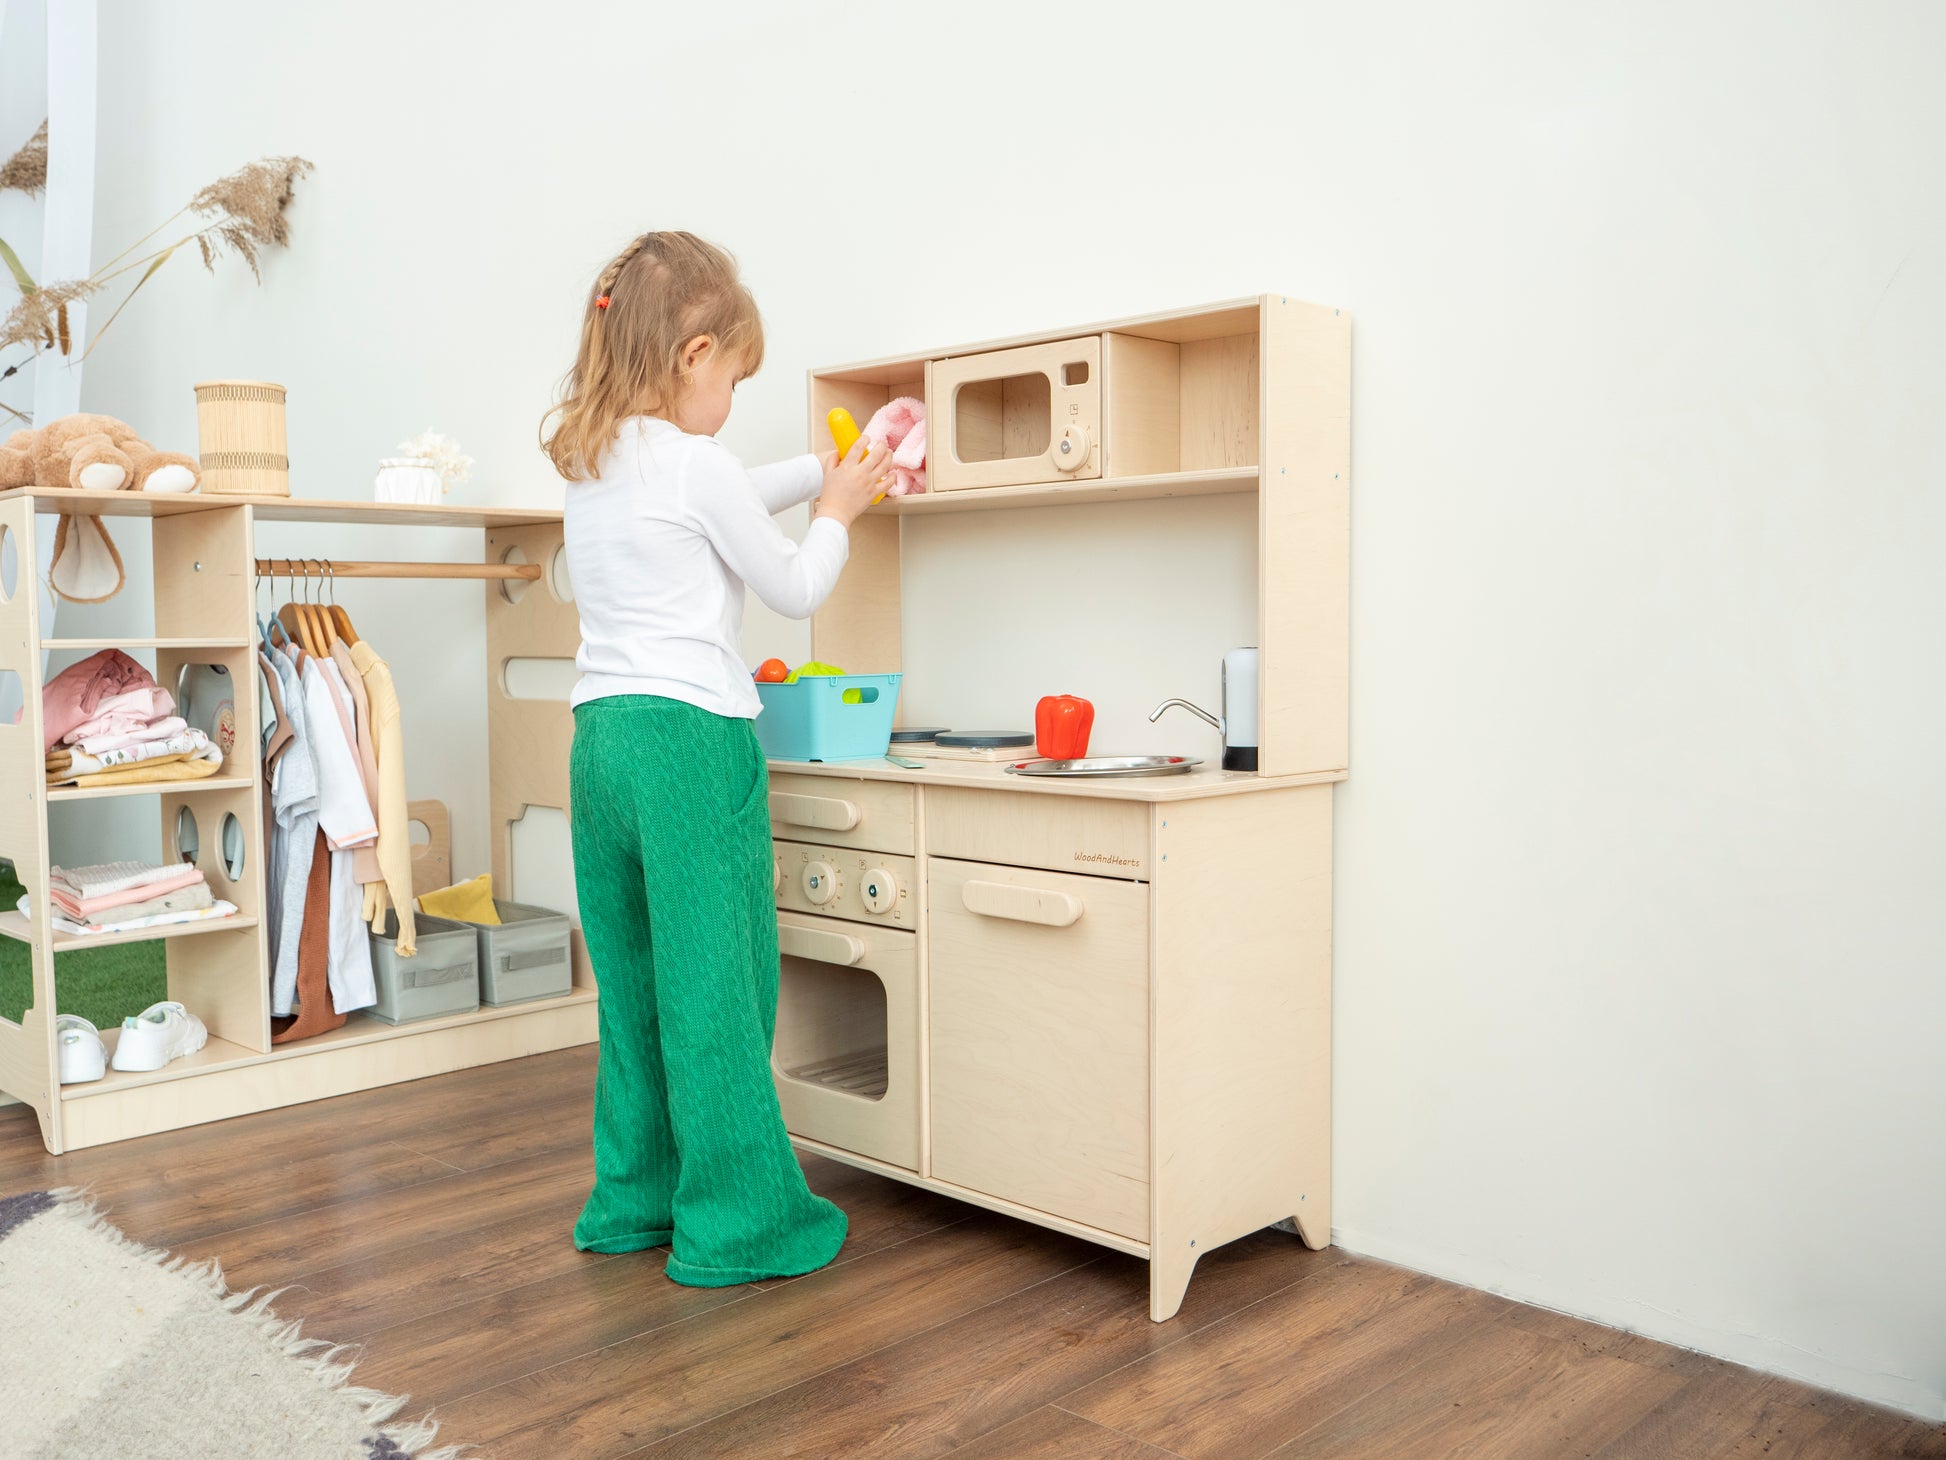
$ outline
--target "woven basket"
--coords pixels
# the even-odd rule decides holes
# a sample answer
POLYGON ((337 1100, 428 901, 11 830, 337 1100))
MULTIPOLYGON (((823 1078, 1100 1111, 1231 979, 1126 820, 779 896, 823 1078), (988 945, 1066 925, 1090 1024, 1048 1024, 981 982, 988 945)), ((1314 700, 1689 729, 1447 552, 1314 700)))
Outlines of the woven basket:
POLYGON ((196 384, 202 493, 222 495, 290 496, 285 409, 286 388, 275 383, 248 381, 215 381, 196 384))

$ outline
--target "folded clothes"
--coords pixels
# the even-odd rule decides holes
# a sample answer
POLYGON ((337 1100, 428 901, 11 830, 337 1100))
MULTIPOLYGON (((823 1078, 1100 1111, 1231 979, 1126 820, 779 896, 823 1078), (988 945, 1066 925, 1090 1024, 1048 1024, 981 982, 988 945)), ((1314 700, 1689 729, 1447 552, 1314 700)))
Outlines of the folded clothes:
POLYGON ((186 729, 176 735, 104 751, 97 756, 77 750, 50 753, 46 760, 49 782, 63 782, 129 765, 165 763, 193 758, 220 762, 221 756, 205 733, 194 729, 186 729))
POLYGON ((56 866, 50 869, 50 883, 80 898, 96 897, 177 878, 184 869, 181 863, 158 865, 128 860, 69 869, 56 866))
POLYGON ((59 886, 51 886, 49 892, 50 901, 58 910, 71 918, 82 919, 105 910, 136 904, 178 889, 204 882, 204 873, 192 866, 184 866, 170 878, 138 887, 92 897, 77 898, 59 886))
POLYGON ((68 919, 85 926, 98 926, 110 922, 119 924, 159 915, 198 910, 212 906, 215 899, 206 881, 199 882, 143 901, 113 907, 79 918, 68 919))
MULTIPOLYGON (((55 931, 72 935, 105 935, 179 924, 224 918, 238 913, 237 905, 217 899, 207 908, 158 915, 102 924, 78 924, 56 913, 51 920, 55 931)), ((23 916, 32 917, 31 900, 23 895, 17 906, 23 916)))
MULTIPOLYGON (((73 742, 71 749, 98 756, 104 752, 176 735, 188 728, 186 720, 179 716, 171 715, 151 722, 141 728, 117 733, 88 736, 73 742)), ((66 753, 64 748, 57 748, 51 755, 66 753)))
POLYGON ((140 764, 77 777, 70 783, 78 788, 199 779, 215 775, 220 768, 218 761, 199 758, 185 758, 140 764))
POLYGON ((175 712, 174 699, 157 684, 150 672, 119 649, 106 649, 61 671, 43 689, 43 723, 44 749, 51 749, 59 742, 74 743, 87 737, 136 731, 175 712))

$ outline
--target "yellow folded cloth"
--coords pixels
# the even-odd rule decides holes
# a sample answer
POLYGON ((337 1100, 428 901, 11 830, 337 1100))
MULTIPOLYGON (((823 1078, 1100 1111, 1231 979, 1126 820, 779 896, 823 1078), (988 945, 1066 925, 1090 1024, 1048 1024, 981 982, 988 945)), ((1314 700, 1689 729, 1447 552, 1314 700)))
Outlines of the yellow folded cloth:
POLYGON ((71 783, 76 787, 95 787, 154 782, 165 782, 198 779, 216 774, 221 768, 217 762, 203 759, 186 759, 175 760, 159 758, 155 760, 74 777, 71 783))
POLYGON ((501 921, 494 903, 491 875, 483 874, 476 878, 420 896, 416 900, 418 910, 427 915, 455 921, 497 926, 501 921))

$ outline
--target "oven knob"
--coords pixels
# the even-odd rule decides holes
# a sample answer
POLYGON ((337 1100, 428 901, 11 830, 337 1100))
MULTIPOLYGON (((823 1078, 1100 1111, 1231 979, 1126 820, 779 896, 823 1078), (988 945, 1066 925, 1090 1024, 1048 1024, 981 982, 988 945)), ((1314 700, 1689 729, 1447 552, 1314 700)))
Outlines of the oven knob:
POLYGON ((1075 472, 1085 467, 1090 458, 1092 443, 1087 427, 1077 423, 1069 423, 1050 447, 1049 454, 1056 469, 1063 472, 1075 472))
POLYGON ((809 901, 816 905, 826 905, 838 896, 841 889, 840 875, 831 864, 821 861, 812 861, 803 869, 802 884, 804 892, 809 901))
POLYGON ((774 857, 774 894, 780 894, 784 878, 781 855, 774 857))
POLYGON ((885 914, 893 910, 897 903, 900 889, 894 874, 887 869, 875 867, 863 872, 860 888, 860 895, 866 909, 873 914, 885 914))

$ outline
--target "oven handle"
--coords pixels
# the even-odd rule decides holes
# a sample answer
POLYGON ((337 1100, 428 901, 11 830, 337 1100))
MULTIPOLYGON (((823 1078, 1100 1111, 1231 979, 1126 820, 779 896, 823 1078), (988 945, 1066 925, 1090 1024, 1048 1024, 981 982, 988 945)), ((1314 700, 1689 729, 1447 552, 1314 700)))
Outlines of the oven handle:
POLYGON ((977 915, 1056 927, 1069 927, 1083 915, 1084 905, 1080 898, 1064 892, 985 881, 967 881, 961 889, 964 907, 977 915))
POLYGON ((809 928, 794 924, 779 924, 779 951, 786 955, 843 966, 854 966, 864 959, 868 950, 865 939, 825 929, 809 928))
POLYGON ((768 797, 771 818, 784 824, 820 830, 843 832, 856 828, 861 820, 858 804, 847 800, 789 793, 773 792, 768 797))

